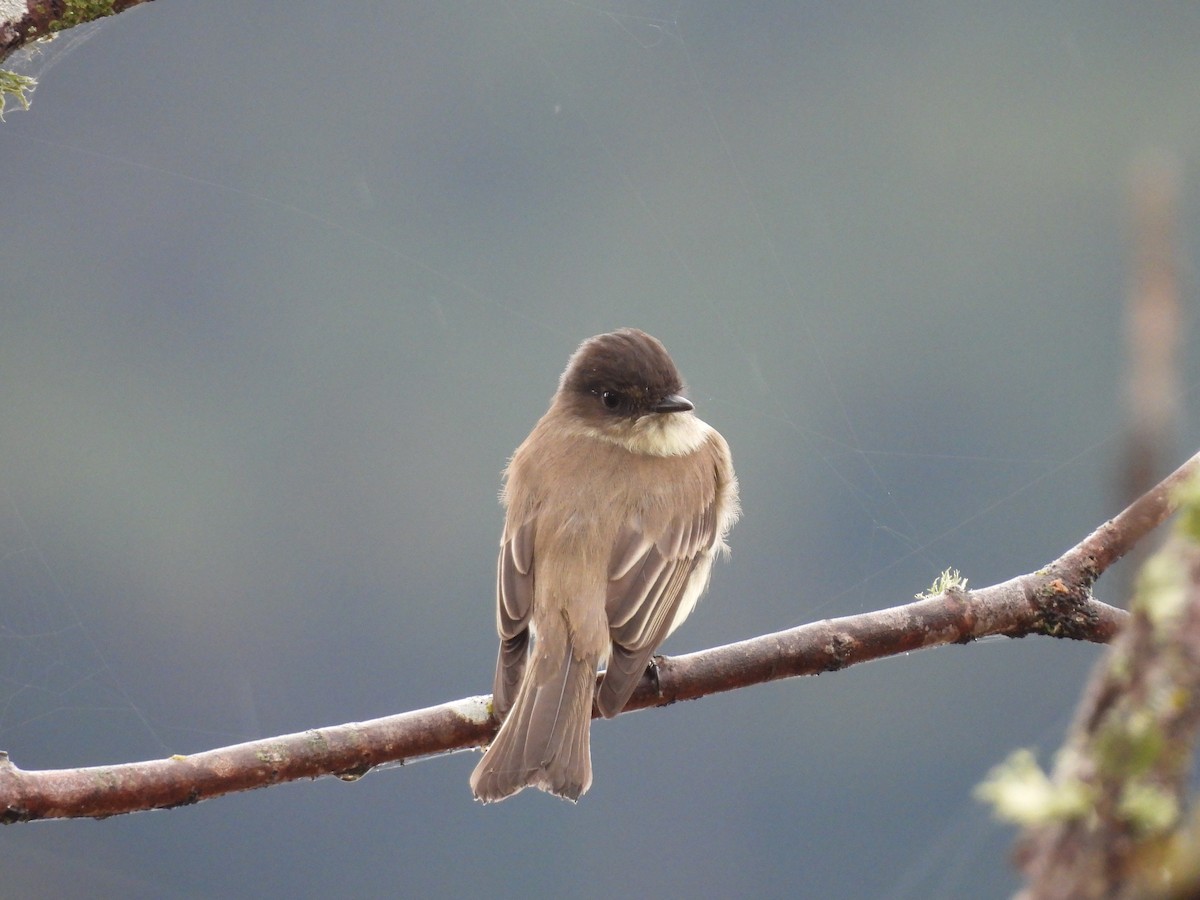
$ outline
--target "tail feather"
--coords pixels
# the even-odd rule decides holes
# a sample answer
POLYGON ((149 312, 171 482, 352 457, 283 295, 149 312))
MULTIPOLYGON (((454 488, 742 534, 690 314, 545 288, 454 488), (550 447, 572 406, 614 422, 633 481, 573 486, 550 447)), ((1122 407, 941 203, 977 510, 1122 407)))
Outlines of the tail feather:
POLYGON ((471 787, 476 798, 484 802, 500 801, 530 785, 573 801, 577 800, 591 785, 590 722, 595 682, 596 662, 577 659, 568 644, 562 656, 548 658, 537 655, 532 659, 512 707, 498 733, 471 776, 471 787))
POLYGON ((504 717, 511 707, 523 676, 526 662, 529 639, 529 630, 523 630, 514 638, 501 640, 493 686, 493 707, 499 717, 504 717))

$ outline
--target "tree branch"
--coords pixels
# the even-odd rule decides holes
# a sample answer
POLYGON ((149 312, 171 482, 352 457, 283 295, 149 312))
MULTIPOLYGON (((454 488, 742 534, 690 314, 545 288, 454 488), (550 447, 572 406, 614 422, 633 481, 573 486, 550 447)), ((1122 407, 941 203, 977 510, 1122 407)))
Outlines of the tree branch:
POLYGON ((84 23, 120 13, 150 0, 10 0, 0 5, 0 62, 28 43, 49 37, 58 32, 84 23))
MULTIPOLYGON (((798 675, 815 674, 914 650, 998 635, 1014 637, 1036 634, 1097 642, 1109 642, 1127 618, 1127 613, 1095 600, 1090 589, 1098 576, 1173 512, 1172 489, 1200 467, 1199 453, 1178 470, 1044 569, 978 590, 951 588, 905 605, 864 614, 823 621, 695 653, 657 660, 656 678, 647 673, 624 711, 628 712, 798 675)), ((317 729, 161 760, 65 770, 23 771, 0 753, 0 820, 9 823, 47 818, 104 817, 141 810, 182 806, 225 794, 331 774, 352 781, 374 767, 482 745, 493 737, 498 724, 490 717, 490 697, 478 696, 384 718, 317 729)))
MULTIPOLYGON (((81 24, 120 13, 151 0, 0 0, 0 63, 26 45, 53 37, 57 33, 81 24)), ((29 108, 29 94, 37 85, 36 79, 5 70, 0 70, 0 119, 2 121, 6 98, 13 99, 25 109, 29 108)))
POLYGON ((1186 791, 1200 728, 1200 478, 1179 493, 1183 507, 1171 541, 1142 568, 1129 622, 1097 664, 1050 777, 1039 770, 1030 751, 1018 751, 992 772, 976 794, 994 804, 998 816, 1025 826, 1016 856, 1029 881, 1021 900, 1048 900, 1052 898, 1195 897, 1200 886, 1200 867, 1196 862, 1197 820, 1185 821, 1186 791))

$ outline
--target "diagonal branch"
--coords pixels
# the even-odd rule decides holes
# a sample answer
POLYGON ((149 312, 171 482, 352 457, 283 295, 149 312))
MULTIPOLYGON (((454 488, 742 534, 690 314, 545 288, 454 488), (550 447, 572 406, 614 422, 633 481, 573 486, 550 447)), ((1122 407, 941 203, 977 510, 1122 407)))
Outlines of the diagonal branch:
MULTIPOLYGON (((32 46, 55 37, 58 33, 82 24, 119 13, 151 0, 0 0, 0 63, 26 46, 32 46)), ((31 93, 37 86, 37 79, 5 69, 0 69, 0 121, 2 121, 7 100, 13 100, 24 109, 29 110, 31 93)))
MULTIPOLYGON (((1017 637, 1036 634, 1097 642, 1109 642, 1127 618, 1126 612, 1097 601, 1090 593, 1095 579, 1173 512, 1172 489, 1200 468, 1200 454, 1042 570, 977 590, 949 589, 902 606, 815 623, 687 655, 657 660, 656 676, 646 675, 624 711, 655 707, 788 677, 832 671, 867 661, 949 643, 965 643, 990 635, 1017 637)), ((9 823, 47 818, 104 817, 141 810, 176 807, 227 794, 302 779, 334 774, 351 781, 377 766, 483 745, 493 737, 497 725, 490 715, 490 697, 479 696, 365 722, 344 724, 161 760, 75 769, 23 771, 0 752, 0 820, 9 823)))
POLYGON ((151 0, 109 0, 105 2, 83 2, 79 0, 10 0, 0 5, 0 61, 31 42, 44 39, 74 26, 123 12, 132 7, 151 0))

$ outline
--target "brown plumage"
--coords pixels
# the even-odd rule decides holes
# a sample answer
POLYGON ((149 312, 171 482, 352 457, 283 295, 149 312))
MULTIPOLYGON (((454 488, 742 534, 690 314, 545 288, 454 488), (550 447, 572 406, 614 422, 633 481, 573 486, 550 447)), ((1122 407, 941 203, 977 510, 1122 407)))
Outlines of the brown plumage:
POLYGON ((570 359, 549 409, 515 453, 506 470, 503 498, 507 511, 497 571, 497 627, 501 639, 492 704, 504 723, 471 777, 472 791, 482 802, 498 801, 531 785, 575 801, 591 784, 589 736, 593 699, 604 717, 615 716, 629 699, 658 645, 685 619, 706 587, 714 555, 726 548, 723 537, 738 516, 737 487, 728 447, 721 435, 693 415, 674 365, 660 341, 636 329, 625 329, 586 340, 570 359), (596 671, 607 662, 607 670, 596 692, 596 671))

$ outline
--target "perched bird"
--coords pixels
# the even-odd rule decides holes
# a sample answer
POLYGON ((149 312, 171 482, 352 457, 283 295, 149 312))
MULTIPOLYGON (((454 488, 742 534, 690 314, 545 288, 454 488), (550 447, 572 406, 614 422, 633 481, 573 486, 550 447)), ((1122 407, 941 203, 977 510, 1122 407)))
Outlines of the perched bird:
POLYGON ((497 571, 497 627, 501 641, 494 682, 493 709, 503 724, 470 778, 475 798, 493 803, 532 785, 574 802, 592 782, 589 738, 593 701, 605 718, 617 715, 631 696, 658 645, 689 615, 707 585, 714 556, 728 549, 723 538, 739 514, 736 480, 727 443, 718 432, 695 416, 678 373, 662 342, 639 330, 627 328, 585 340, 569 360, 549 409, 508 462, 502 494, 506 514, 497 571), (597 690, 597 669, 608 666, 597 690))

